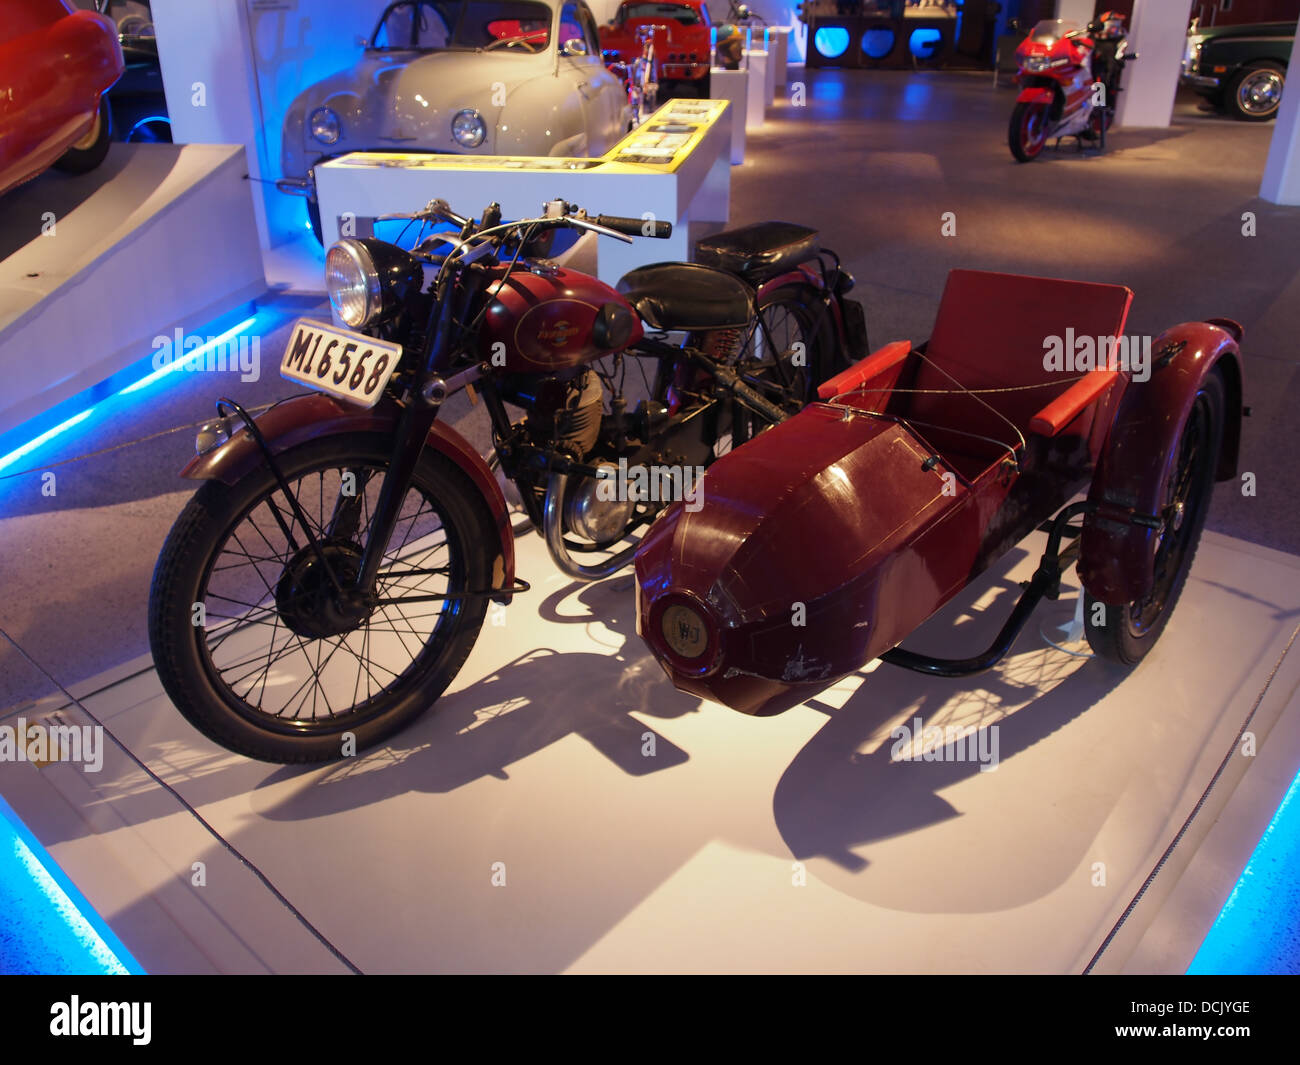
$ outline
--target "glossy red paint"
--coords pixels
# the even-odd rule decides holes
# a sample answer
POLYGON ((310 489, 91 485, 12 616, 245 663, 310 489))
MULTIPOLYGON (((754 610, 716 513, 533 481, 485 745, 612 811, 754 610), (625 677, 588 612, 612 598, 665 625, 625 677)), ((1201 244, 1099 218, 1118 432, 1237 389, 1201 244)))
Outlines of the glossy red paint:
POLYGON ((553 371, 579 366, 636 342, 643 335, 640 320, 630 306, 613 288, 586 274, 560 268, 543 273, 521 270, 513 271, 504 283, 497 283, 480 335, 480 353, 489 366, 509 372, 531 373, 553 371), (598 315, 608 303, 622 309, 617 313, 629 315, 629 331, 624 342, 614 347, 601 347, 592 332, 598 315))
POLYGON ((1176 325, 1152 341, 1153 369, 1149 381, 1131 383, 1126 390, 1101 456, 1088 499, 1107 508, 1085 518, 1079 566, 1081 581, 1094 598, 1112 604, 1127 604, 1148 594, 1152 586, 1151 560, 1158 544, 1158 531, 1114 519, 1123 513, 1159 514, 1176 461, 1173 445, 1178 438, 1205 377, 1216 370, 1223 375, 1227 386, 1225 438, 1216 473, 1218 480, 1234 479, 1240 430, 1241 358, 1238 343, 1241 326, 1234 335, 1228 328, 1201 321, 1176 325))
POLYGON ((655 27, 654 42, 656 65, 656 79, 685 80, 698 80, 707 76, 711 63, 711 20, 704 0, 668 0, 667 5, 659 5, 650 0, 627 0, 619 8, 612 23, 598 28, 602 52, 617 52, 619 62, 631 63, 642 55, 641 44, 636 38, 637 28, 655 27), (695 11, 696 24, 688 25, 664 13, 644 13, 658 7, 684 7, 695 11))
MULTIPOLYGON (((321 393, 307 393, 276 404, 254 419, 274 455, 317 438, 348 433, 374 433, 391 439, 401 410, 395 402, 388 398, 369 410, 353 407, 321 393)), ((515 559, 513 532, 508 509, 499 483, 481 456, 459 432, 438 420, 430 431, 426 444, 455 463, 466 475, 489 510, 500 540, 501 567, 494 566, 494 587, 510 587, 514 583, 515 559)), ((227 443, 190 461, 182 471, 182 477, 202 480, 215 479, 231 486, 263 462, 261 450, 246 429, 235 433, 227 443)))
POLYGON ((115 25, 110 18, 88 11, 74 11, 62 0, 0 0, 0 193, 40 174, 90 132, 96 120, 101 97, 123 74, 124 63, 115 25))
POLYGON ((754 715, 779 712, 894 647, 975 577, 1089 484, 1129 374, 1057 371, 1045 355, 1055 335, 1121 337, 1132 294, 1126 287, 953 270, 930 341, 916 349, 887 346, 844 374, 849 389, 830 403, 818 403, 717 461, 705 476, 702 503, 694 513, 677 504, 656 521, 637 554, 638 630, 677 687, 754 715), (665 602, 695 602, 709 638, 697 663, 673 652, 660 625, 665 602), (953 392, 953 380, 980 393, 953 392))

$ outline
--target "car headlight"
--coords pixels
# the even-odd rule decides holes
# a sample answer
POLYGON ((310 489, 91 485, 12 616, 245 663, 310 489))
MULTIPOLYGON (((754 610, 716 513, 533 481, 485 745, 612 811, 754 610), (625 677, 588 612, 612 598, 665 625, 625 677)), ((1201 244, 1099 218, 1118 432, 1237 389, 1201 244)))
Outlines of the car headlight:
POLYGON ((309 119, 309 128, 312 136, 320 142, 329 145, 334 145, 340 140, 341 128, 338 116, 334 111, 327 107, 321 107, 312 112, 309 119))
POLYGON ((460 146, 467 148, 476 148, 482 144, 486 135, 486 126, 481 115, 475 109, 465 109, 458 112, 453 118, 451 124, 451 130, 453 138, 460 146))
POLYGON ((382 308, 382 293, 379 273, 367 248, 359 240, 345 239, 330 247, 326 259, 326 286, 331 303, 341 319, 351 328, 361 328, 375 318, 382 308))

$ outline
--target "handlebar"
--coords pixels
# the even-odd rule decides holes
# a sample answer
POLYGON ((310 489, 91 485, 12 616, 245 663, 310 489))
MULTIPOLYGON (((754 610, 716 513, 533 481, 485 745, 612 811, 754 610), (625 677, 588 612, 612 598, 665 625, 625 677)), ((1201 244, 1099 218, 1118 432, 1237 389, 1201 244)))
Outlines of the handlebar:
POLYGON ((671 236, 673 227, 670 222, 615 216, 599 215, 589 220, 598 225, 628 235, 666 239, 671 236))

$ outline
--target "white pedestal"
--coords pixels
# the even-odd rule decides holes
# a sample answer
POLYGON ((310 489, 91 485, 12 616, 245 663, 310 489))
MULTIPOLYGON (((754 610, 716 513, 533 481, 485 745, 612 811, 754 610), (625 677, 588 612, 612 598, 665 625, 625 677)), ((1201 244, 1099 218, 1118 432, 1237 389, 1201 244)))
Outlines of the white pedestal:
POLYGON ((776 83, 775 79, 776 65, 776 58, 771 41, 764 41, 764 49, 767 53, 767 60, 764 80, 766 96, 766 103, 769 107, 774 103, 776 83))
POLYGON ((745 61, 750 76, 748 83, 748 107, 746 117, 747 128, 754 129, 762 127, 765 121, 765 111, 772 98, 768 92, 767 80, 768 76, 769 55, 766 50, 754 50, 745 52, 745 61))
POLYGON ((734 166, 744 162, 749 75, 745 70, 729 70, 715 67, 710 70, 710 94, 712 99, 724 99, 730 102, 731 128, 730 161, 734 166))
MULTIPOLYGON (((671 166, 618 162, 618 145, 599 160, 572 160, 575 169, 556 169, 554 159, 497 158, 391 153, 354 153, 320 165, 315 169, 325 243, 336 241, 340 217, 352 216, 358 236, 368 233, 376 217, 418 209, 435 194, 463 214, 477 214, 490 200, 499 203, 505 219, 532 217, 543 203, 560 193, 591 212, 672 221, 675 230, 668 240, 635 238, 631 244, 603 237, 598 246, 598 277, 611 285, 630 269, 649 263, 690 259, 690 222, 725 223, 729 218, 731 109, 728 105, 708 126, 690 152, 671 166)), ((669 103, 620 145, 648 133, 672 110, 669 103)))
POLYGON ((773 77, 773 83, 776 88, 783 88, 787 83, 787 68, 789 53, 790 27, 769 27, 768 32, 768 50, 772 57, 773 77))

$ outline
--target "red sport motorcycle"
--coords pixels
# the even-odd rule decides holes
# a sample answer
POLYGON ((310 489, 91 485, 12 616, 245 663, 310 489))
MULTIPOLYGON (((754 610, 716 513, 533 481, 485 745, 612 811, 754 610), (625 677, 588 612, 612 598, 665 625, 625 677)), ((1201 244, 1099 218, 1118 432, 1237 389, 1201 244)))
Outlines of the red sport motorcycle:
POLYGON ((1091 142, 1104 149, 1107 130, 1113 120, 1124 65, 1138 56, 1128 52, 1122 14, 1108 10, 1084 32, 1075 22, 1059 19, 1041 19, 1017 49, 1019 95, 1009 123, 1008 143, 1015 160, 1026 163, 1038 157, 1049 140, 1072 136, 1080 143, 1091 142))
POLYGON ((329 250, 325 267, 331 303, 344 327, 305 318, 294 324, 280 373, 314 390, 274 405, 256 419, 229 398, 201 430, 184 476, 204 482, 174 524, 156 566, 148 609, 151 647, 161 682, 181 713, 206 736, 233 751, 273 762, 311 762, 337 758, 378 743, 428 709, 454 678, 477 639, 490 602, 506 603, 529 585, 516 578, 512 518, 498 475, 506 479, 561 570, 578 579, 602 579, 630 562, 642 531, 674 499, 690 498, 694 471, 802 407, 845 354, 866 350, 865 326, 855 340, 843 327, 862 321, 861 307, 843 296, 853 281, 804 227, 769 222, 718 235, 696 250, 705 263, 662 263, 634 269, 614 288, 547 258, 559 230, 591 231, 620 239, 670 236, 669 223, 596 216, 556 199, 540 217, 504 223, 495 204, 473 221, 435 200, 410 220, 420 228, 410 250, 377 239, 345 239, 329 250), (496 471, 438 414, 448 396, 473 386, 492 424, 496 471), (645 388, 632 410, 624 384, 631 367, 645 388))

